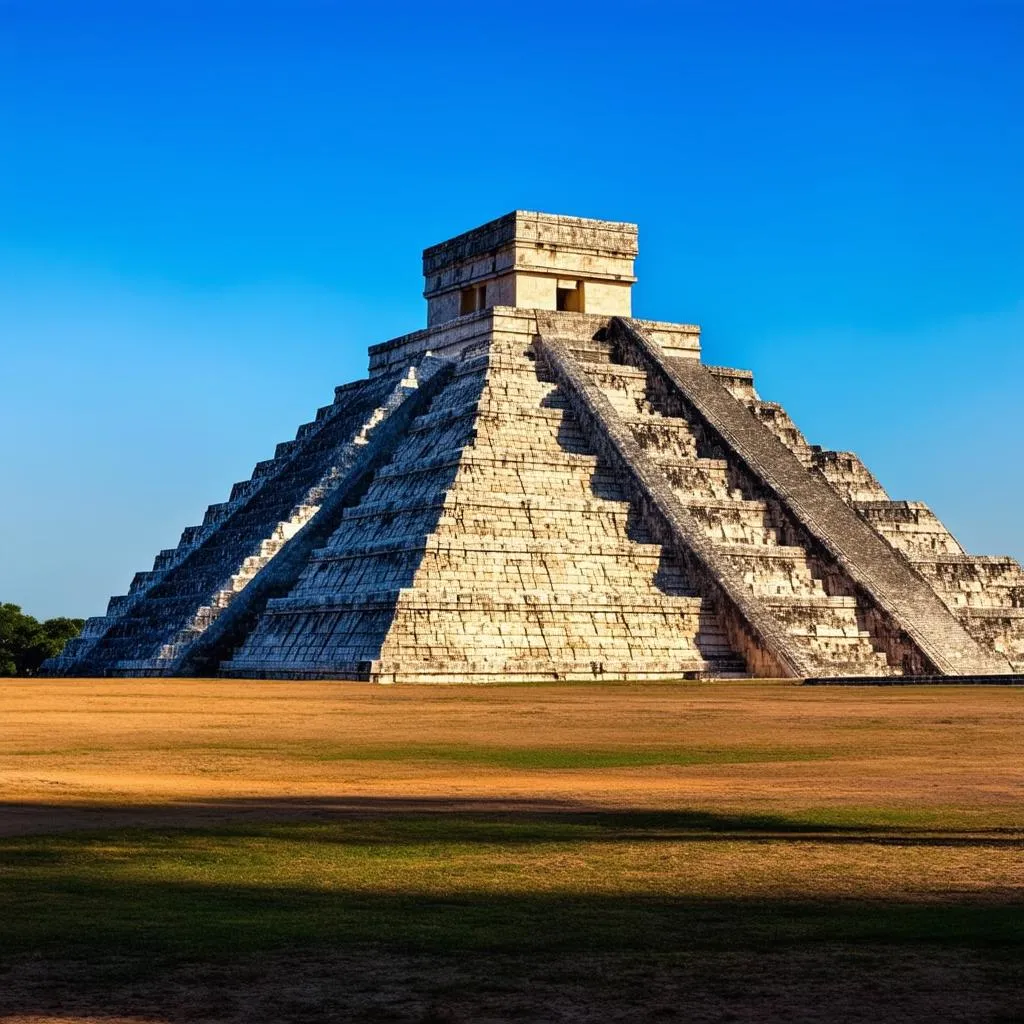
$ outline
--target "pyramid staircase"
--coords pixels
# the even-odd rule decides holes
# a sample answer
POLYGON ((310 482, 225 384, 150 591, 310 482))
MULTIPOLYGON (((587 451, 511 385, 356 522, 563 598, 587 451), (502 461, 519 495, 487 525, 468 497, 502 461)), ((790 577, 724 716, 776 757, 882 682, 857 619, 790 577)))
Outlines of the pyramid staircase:
POLYGON ((958 541, 924 502, 892 500, 855 453, 830 451, 810 445, 779 404, 762 401, 755 390, 750 371, 706 367, 727 390, 746 407, 811 470, 826 480, 847 504, 911 565, 964 627, 982 645, 1007 658, 1016 673, 1024 671, 1024 569, 1010 556, 987 556, 966 554, 958 541))
MULTIPOLYGON (((82 636, 70 643, 47 670, 85 675, 176 675, 221 616, 236 604, 255 578, 317 514, 326 500, 344 484, 383 424, 416 395, 420 383, 414 368, 401 375, 378 378, 337 389, 334 404, 320 410, 315 421, 301 427, 295 440, 278 445, 274 459, 258 464, 250 480, 234 486, 228 502, 210 507, 201 526, 186 529, 177 548, 159 553, 152 572, 137 574, 128 595, 112 598, 106 616, 89 621, 82 636)), ((428 366, 427 378, 437 367, 428 366)))
POLYGON ((556 325, 541 325, 540 350, 580 416, 649 503, 666 539, 675 533, 679 551, 688 550, 732 617, 732 638, 751 661, 770 652, 781 675, 995 674, 1007 671, 1005 659, 975 641, 922 578, 840 496, 828 475, 857 484, 848 488, 849 496, 862 497, 865 473, 845 459, 811 448, 778 406, 760 402, 742 374, 710 370, 695 360, 670 359, 630 321, 615 319, 601 341, 558 338, 556 325))

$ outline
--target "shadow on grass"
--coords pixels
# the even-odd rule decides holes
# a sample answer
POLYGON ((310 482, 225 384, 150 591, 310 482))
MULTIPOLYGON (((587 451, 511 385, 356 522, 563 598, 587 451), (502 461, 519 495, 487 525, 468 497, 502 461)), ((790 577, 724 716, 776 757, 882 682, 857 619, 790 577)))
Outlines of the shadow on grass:
MULTIPOLYGON (((760 844, 776 844, 795 857, 810 844, 895 844, 901 846, 1021 846, 1022 830, 924 829, 908 823, 684 810, 670 812, 600 811, 557 800, 327 799, 215 800, 183 808, 133 808, 136 826, 0 839, 0 1017, 73 1020, 120 1015, 139 1020, 297 1021, 530 1019, 591 1021, 671 1018, 677 1007, 720 1006, 723 1012, 699 1020, 751 1019, 884 1020, 900 985, 906 1009, 897 1019, 1017 1019, 1024 940, 1024 900, 1019 889, 915 898, 895 889, 891 897, 821 897, 744 896, 734 880, 717 896, 714 875, 687 874, 711 843, 734 844, 736 863, 756 877, 760 844), (994 1009, 986 1017, 947 1016, 951 989, 972 1014, 987 999, 994 1009), (463 1016, 430 1016, 430 1004, 451 997, 463 1016), (871 1018, 855 1014, 873 1000, 879 1003, 871 1018), (640 865, 647 871, 638 883, 629 874, 640 865), (659 863, 671 882, 659 884, 659 863)), ((25 807, 0 803, 0 817, 30 810, 55 829, 110 822, 127 808, 25 807)))
MULTIPOLYGON (((149 820, 148 827, 0 839, 0 952, 11 955, 207 956, 309 945, 339 947, 370 944, 405 950, 591 951, 772 948, 781 943, 835 942, 946 943, 963 946, 1020 945, 1024 939, 1024 903, 1020 890, 985 890, 944 900, 894 891, 893 897, 799 898, 736 896, 736 883, 718 897, 688 871, 687 844, 891 844, 903 847, 1021 847, 1022 830, 980 834, 867 824, 822 822, 762 814, 726 814, 700 810, 651 813, 595 811, 547 800, 529 805, 505 801, 405 800, 236 800, 211 802, 214 809, 252 814, 262 819, 183 829, 149 820), (637 881, 619 883, 643 859, 668 842, 674 844, 662 884, 657 869, 637 881), (557 882, 551 882, 545 868, 561 864, 557 882)), ((737 851, 739 868, 756 878, 758 860, 751 850, 737 851)))
POLYGON ((145 804, 52 803, 0 801, 0 851, 11 837, 113 828, 227 827, 254 836, 264 824, 284 822, 361 822, 363 827, 309 840, 350 844, 415 844, 440 841, 525 844, 567 841, 717 842, 784 842, 956 847, 1024 848, 1024 827, 963 827, 935 824, 941 813, 881 809, 841 808, 790 815, 743 812, 717 812, 704 809, 654 810, 610 810, 569 800, 549 799, 428 797, 420 798, 343 797, 204 798, 177 803, 145 804), (378 821, 377 832, 367 825, 378 821))
POLYGON ((628 894, 534 892, 510 894, 460 889, 454 892, 388 892, 386 878, 378 891, 337 887, 248 885, 243 882, 211 884, 66 875, 57 879, 49 871, 44 878, 19 878, 17 895, 5 894, 4 920, 0 926, 0 955, 5 958, 57 956, 79 961, 99 957, 188 959, 299 948, 358 948, 371 945, 408 953, 675 952, 683 950, 763 950, 818 943, 934 944, 977 949, 1024 945, 1024 905, 1019 897, 1005 903, 947 903, 938 901, 684 897, 628 894))

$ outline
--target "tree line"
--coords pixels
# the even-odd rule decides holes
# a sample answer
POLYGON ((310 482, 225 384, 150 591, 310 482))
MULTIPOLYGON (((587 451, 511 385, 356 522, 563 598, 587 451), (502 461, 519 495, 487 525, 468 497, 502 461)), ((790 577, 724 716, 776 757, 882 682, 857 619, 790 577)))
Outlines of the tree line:
POLYGON ((84 619, 57 617, 40 622, 32 616, 22 612, 20 606, 10 603, 0 603, 0 676, 34 676, 45 660, 60 653, 67 641, 79 635, 84 625, 84 619))

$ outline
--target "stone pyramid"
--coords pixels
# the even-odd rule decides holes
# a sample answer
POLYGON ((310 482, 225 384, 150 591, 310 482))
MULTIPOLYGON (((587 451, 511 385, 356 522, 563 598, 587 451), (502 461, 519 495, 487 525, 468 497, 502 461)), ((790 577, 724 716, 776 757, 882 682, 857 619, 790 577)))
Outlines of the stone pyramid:
POLYGON ((47 667, 52 675, 214 675, 417 682, 695 678, 728 676, 845 677, 1006 675, 1024 669, 1024 573, 1011 558, 970 556, 922 503, 892 500, 855 455, 811 446, 779 405, 759 398, 749 371, 704 365, 696 326, 632 319, 630 298, 638 236, 635 225, 517 211, 424 252, 428 328, 370 348, 369 378, 336 389, 334 401, 217 504, 121 596, 47 667))

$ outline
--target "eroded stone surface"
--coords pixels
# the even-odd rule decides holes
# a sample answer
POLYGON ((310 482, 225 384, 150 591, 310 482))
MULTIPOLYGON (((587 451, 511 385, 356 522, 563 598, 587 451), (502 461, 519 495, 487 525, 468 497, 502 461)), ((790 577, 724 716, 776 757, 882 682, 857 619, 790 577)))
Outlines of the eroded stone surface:
POLYGON ((167 551, 47 666, 52 674, 173 674, 194 671, 197 649, 228 675, 422 682, 800 674, 867 675, 1002 672, 1024 667, 1024 573, 1013 559, 969 556, 925 504, 892 500, 855 454, 811 445, 779 404, 761 399, 749 370, 699 366, 699 327, 608 316, 629 311, 635 226, 519 213, 426 251, 424 263, 433 327, 370 348, 370 378, 337 389, 335 402, 302 428, 167 551), (544 302, 519 300, 544 285, 544 302), (630 331, 649 349, 641 359, 630 331), (432 383, 417 394, 418 374, 432 383))

